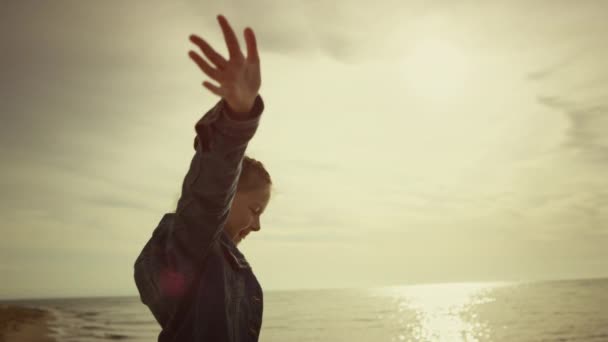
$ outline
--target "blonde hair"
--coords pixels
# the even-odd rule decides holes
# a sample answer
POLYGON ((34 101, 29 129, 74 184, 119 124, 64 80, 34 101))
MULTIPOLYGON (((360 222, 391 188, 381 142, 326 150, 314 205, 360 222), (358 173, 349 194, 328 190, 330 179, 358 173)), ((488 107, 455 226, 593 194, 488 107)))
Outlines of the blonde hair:
POLYGON ((245 155, 242 161, 242 170, 239 179, 237 187, 237 191, 248 191, 255 190, 263 186, 268 185, 272 185, 272 181, 270 176, 263 164, 259 161, 255 159, 245 155))

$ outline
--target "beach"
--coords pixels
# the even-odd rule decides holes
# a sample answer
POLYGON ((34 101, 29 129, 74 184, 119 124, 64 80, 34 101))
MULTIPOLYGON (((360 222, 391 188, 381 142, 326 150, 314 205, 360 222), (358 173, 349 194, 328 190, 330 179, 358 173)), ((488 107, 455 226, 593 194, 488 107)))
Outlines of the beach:
POLYGON ((54 339, 49 337, 50 330, 47 324, 53 319, 48 311, 32 308, 10 305, 4 305, 0 307, 0 342, 54 342, 54 339))

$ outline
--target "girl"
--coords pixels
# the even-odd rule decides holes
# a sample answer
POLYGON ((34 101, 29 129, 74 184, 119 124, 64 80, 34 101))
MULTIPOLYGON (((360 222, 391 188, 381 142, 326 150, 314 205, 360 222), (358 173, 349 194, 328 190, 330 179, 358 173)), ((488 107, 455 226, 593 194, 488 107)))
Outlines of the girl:
POLYGON ((270 200, 271 178, 261 163, 244 155, 247 145, 256 132, 264 106, 262 99, 258 93, 261 84, 260 65, 254 32, 250 27, 244 30, 248 56, 243 56, 236 36, 225 17, 217 15, 229 52, 229 60, 222 57, 201 38, 193 34, 190 39, 214 65, 209 64, 193 51, 188 52, 190 57, 208 77, 218 82, 219 87, 205 80, 202 85, 222 99, 195 124, 196 136, 194 142, 195 153, 183 183, 182 191, 175 213, 165 214, 137 259, 134 268, 134 276, 141 300, 150 310, 162 328, 158 341, 257 341, 262 323, 263 299, 262 290, 248 262, 236 246, 251 233, 261 230, 260 218, 270 200))

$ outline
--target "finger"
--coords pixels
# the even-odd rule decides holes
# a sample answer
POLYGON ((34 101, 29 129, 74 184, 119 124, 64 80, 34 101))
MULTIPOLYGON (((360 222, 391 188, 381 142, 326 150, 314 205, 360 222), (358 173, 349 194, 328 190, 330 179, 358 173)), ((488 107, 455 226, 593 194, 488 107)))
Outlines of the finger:
POLYGON ((251 28, 246 28, 244 31, 245 41, 246 39, 247 51, 247 59, 254 62, 259 62, 259 57, 257 48, 257 44, 254 32, 251 28))
POLYGON ((237 59, 242 58, 242 54, 240 48, 237 37, 225 17, 221 15, 218 15, 218 20, 222 29, 225 40, 228 48, 230 59, 237 59))
POLYGON ((203 87, 204 86, 213 93, 221 97, 223 97, 223 89, 220 87, 216 86, 211 83, 207 81, 204 81, 203 83, 203 87))
POLYGON ((220 69, 224 68, 227 62, 223 57, 219 54, 204 40, 198 36, 194 35, 190 35, 190 40, 199 47, 206 57, 212 62, 220 69))
POLYGON ((201 57, 193 51, 189 51, 189 55, 191 59, 195 62, 204 73, 211 78, 219 82, 221 81, 221 78, 218 70, 212 67, 201 57))

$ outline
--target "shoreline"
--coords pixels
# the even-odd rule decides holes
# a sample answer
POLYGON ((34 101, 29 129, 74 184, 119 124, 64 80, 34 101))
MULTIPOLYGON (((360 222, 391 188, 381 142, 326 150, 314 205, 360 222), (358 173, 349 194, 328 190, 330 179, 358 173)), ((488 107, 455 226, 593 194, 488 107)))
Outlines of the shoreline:
POLYGON ((51 335, 52 331, 49 327, 49 322, 53 320, 53 316, 49 311, 37 308, 15 305, 6 305, 0 305, 0 342, 57 342, 51 335))

